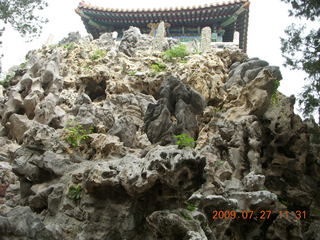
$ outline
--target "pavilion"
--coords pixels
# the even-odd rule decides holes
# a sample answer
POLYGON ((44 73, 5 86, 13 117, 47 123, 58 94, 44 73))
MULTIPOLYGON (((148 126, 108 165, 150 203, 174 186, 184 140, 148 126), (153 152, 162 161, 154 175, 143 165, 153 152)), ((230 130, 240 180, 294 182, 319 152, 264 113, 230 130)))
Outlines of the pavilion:
POLYGON ((249 0, 234 0, 226 2, 206 4, 202 6, 182 7, 159 8, 149 9, 118 9, 93 6, 84 2, 80 2, 76 12, 81 17, 86 29, 94 38, 98 38, 102 33, 116 31, 121 38, 123 31, 128 29, 130 25, 140 28, 141 32, 147 34, 154 34, 156 27, 159 22, 164 21, 166 25, 166 30, 169 37, 179 38, 183 41, 199 37, 202 28, 207 26, 211 27, 213 33, 212 36, 213 41, 233 42, 234 31, 239 32, 239 47, 245 51, 247 47, 247 35, 248 29, 249 7, 250 3, 249 0))

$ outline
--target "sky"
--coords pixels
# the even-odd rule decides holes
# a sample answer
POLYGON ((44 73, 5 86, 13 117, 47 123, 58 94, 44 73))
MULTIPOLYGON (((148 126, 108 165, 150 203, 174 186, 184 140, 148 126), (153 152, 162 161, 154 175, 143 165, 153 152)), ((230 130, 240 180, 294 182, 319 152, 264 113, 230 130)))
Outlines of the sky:
MULTIPOLYGON (((284 60, 281 55, 280 46, 280 37, 284 35, 284 29, 293 22, 297 22, 295 19, 288 17, 288 5, 278 0, 251 0, 249 19, 248 46, 247 54, 251 57, 256 57, 268 61, 270 65, 274 65, 279 66, 282 73, 283 79, 278 90, 287 96, 296 95, 301 92, 305 76, 303 72, 290 70, 283 67, 284 60)), ((8 70, 12 65, 18 65, 24 61, 24 57, 29 50, 35 49, 40 47, 46 42, 50 35, 54 37, 53 42, 58 42, 70 32, 75 31, 79 31, 82 36, 87 34, 83 24, 79 16, 75 13, 75 9, 81 0, 48 0, 49 7, 41 12, 50 21, 45 25, 41 37, 27 44, 24 39, 16 32, 7 25, 2 38, 3 43, 2 48, 3 55, 2 64, 4 71, 8 70)), ((126 0, 85 0, 93 5, 114 8, 147 8, 160 7, 201 5, 214 2, 220 2, 223 0, 163 0, 159 1, 141 0, 130 1, 126 0)))

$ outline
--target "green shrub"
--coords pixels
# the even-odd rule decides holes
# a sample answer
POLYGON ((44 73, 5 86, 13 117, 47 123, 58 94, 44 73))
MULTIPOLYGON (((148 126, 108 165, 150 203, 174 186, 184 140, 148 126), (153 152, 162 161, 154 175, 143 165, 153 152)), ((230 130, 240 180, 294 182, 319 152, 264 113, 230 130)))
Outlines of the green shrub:
POLYGON ((214 165, 218 167, 223 165, 225 161, 220 160, 217 160, 217 162, 216 160, 214 164, 216 164, 214 165))
POLYGON ((83 66, 82 68, 86 70, 91 70, 93 68, 90 66, 83 66))
POLYGON ((191 203, 187 205, 186 209, 190 211, 194 211, 197 210, 197 206, 191 203))
POLYGON ((127 73, 131 76, 133 76, 138 72, 134 71, 130 71, 127 73))
POLYGON ((188 136, 188 135, 184 133, 179 135, 173 136, 173 138, 178 139, 177 142, 176 142, 179 147, 194 147, 195 143, 194 139, 193 138, 188 136))
POLYGON ((186 45, 182 44, 180 44, 168 50, 163 53, 163 56, 164 60, 169 61, 173 61, 173 60, 178 58, 182 59, 188 56, 187 48, 186 45))
POLYGON ((82 187, 81 185, 73 185, 69 187, 68 194, 67 193, 68 198, 72 199, 73 200, 77 200, 81 199, 82 187))
POLYGON ((274 87, 272 93, 271 99, 271 103, 275 105, 278 104, 279 100, 277 94, 277 90, 280 85, 280 81, 279 80, 275 80, 274 85, 274 87))
POLYGON ((312 215, 320 217, 320 210, 315 208, 311 208, 310 211, 310 215, 312 215))
POLYGON ((68 50, 71 50, 75 48, 75 46, 74 42, 70 42, 72 43, 64 44, 63 43, 62 47, 68 50))
POLYGON ((69 124, 70 125, 65 128, 66 134, 65 141, 75 148, 80 146, 82 140, 84 140, 88 138, 88 134, 92 133, 92 129, 88 130, 84 129, 79 123, 74 122, 70 122, 69 124))
POLYGON ((184 64, 188 62, 188 60, 186 59, 181 59, 179 62, 184 64))
POLYGON ((8 88, 10 86, 10 82, 13 80, 14 76, 14 74, 9 74, 11 73, 7 74, 6 75, 0 82, 0 86, 1 84, 4 88, 8 88))
POLYGON ((97 60, 105 57, 106 53, 106 51, 101 49, 97 49, 91 56, 91 60, 97 60))
POLYGON ((154 72, 158 73, 164 71, 165 71, 166 67, 167 66, 163 63, 159 62, 154 62, 156 63, 151 64, 151 68, 154 72))
POLYGON ((192 220, 192 218, 188 213, 183 210, 181 211, 180 212, 181 216, 188 220, 192 220))

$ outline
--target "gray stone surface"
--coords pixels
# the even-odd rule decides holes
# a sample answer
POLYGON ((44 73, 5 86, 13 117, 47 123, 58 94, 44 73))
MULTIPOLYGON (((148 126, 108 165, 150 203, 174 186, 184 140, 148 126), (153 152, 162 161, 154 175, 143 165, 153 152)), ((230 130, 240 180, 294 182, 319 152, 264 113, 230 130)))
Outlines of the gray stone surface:
POLYGON ((209 27, 204 27, 201 31, 201 40, 200 47, 201 45, 201 50, 203 53, 209 51, 211 47, 211 28, 209 27))
POLYGON ((167 48, 168 43, 165 36, 166 35, 165 24, 163 21, 161 21, 158 26, 156 32, 156 34, 153 41, 153 49, 155 50, 162 51, 166 48, 167 48))
MULTIPOLYGON (((164 62, 159 51, 153 51, 152 37, 141 34, 137 28, 130 28, 124 35, 119 48, 108 33, 95 40, 89 37, 78 41, 69 50, 62 46, 46 46, 28 53, 26 66, 15 68, 15 74, 9 88, 3 89, 0 99, 0 240, 40 240, 44 239, 83 240, 119 239, 145 240, 260 239, 318 239, 319 223, 317 219, 319 197, 320 165, 319 126, 311 119, 303 121, 294 112, 295 97, 285 97, 277 91, 278 104, 271 102, 275 82, 281 79, 280 70, 257 58, 250 59, 242 52, 232 49, 209 51, 203 54, 190 54, 185 62, 164 62), (239 217, 245 211, 271 210, 275 213, 289 211, 287 218, 274 214, 268 219, 258 219, 256 215, 251 220, 239 219, 212 219, 213 210, 226 211, 236 211, 239 217), (181 147, 172 137, 184 132, 195 139, 194 147, 181 147), (290 209, 305 209, 309 214, 306 220, 298 220, 290 209), (93 61, 91 57, 97 49, 108 49, 107 55, 93 61), (166 71, 155 73, 151 66, 157 62, 166 63, 166 71), (67 141, 71 136, 82 139, 76 147, 67 141), (77 127, 71 131, 67 129, 72 121, 77 127)), ((175 44, 175 40, 164 38, 170 45, 175 44)))
POLYGON ((177 78, 170 76, 162 85, 160 89, 158 102, 155 104, 149 104, 148 108, 145 114, 145 130, 150 141, 150 142, 155 143, 160 141, 164 144, 172 142, 172 136, 185 133, 194 138, 196 137, 198 130, 196 115, 201 114, 205 106, 205 102, 200 94, 183 83, 177 78), (171 116, 173 116, 177 119, 176 123, 172 123, 171 116))

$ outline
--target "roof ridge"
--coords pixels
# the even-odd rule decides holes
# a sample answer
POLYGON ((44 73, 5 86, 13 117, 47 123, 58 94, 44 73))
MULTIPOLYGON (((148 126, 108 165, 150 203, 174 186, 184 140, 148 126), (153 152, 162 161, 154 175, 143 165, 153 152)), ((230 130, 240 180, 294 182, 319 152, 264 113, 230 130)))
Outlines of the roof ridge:
POLYGON ((147 12, 154 11, 158 11, 187 10, 202 8, 209 7, 214 7, 226 5, 230 5, 238 3, 245 3, 250 1, 248 0, 230 0, 226 1, 224 0, 220 2, 201 4, 203 5, 196 4, 192 6, 182 6, 168 7, 148 8, 138 8, 134 9, 134 8, 129 9, 121 8, 109 8, 97 6, 94 6, 82 0, 79 4, 78 8, 85 8, 93 10, 107 11, 120 12, 144 12, 149 11, 147 12))

